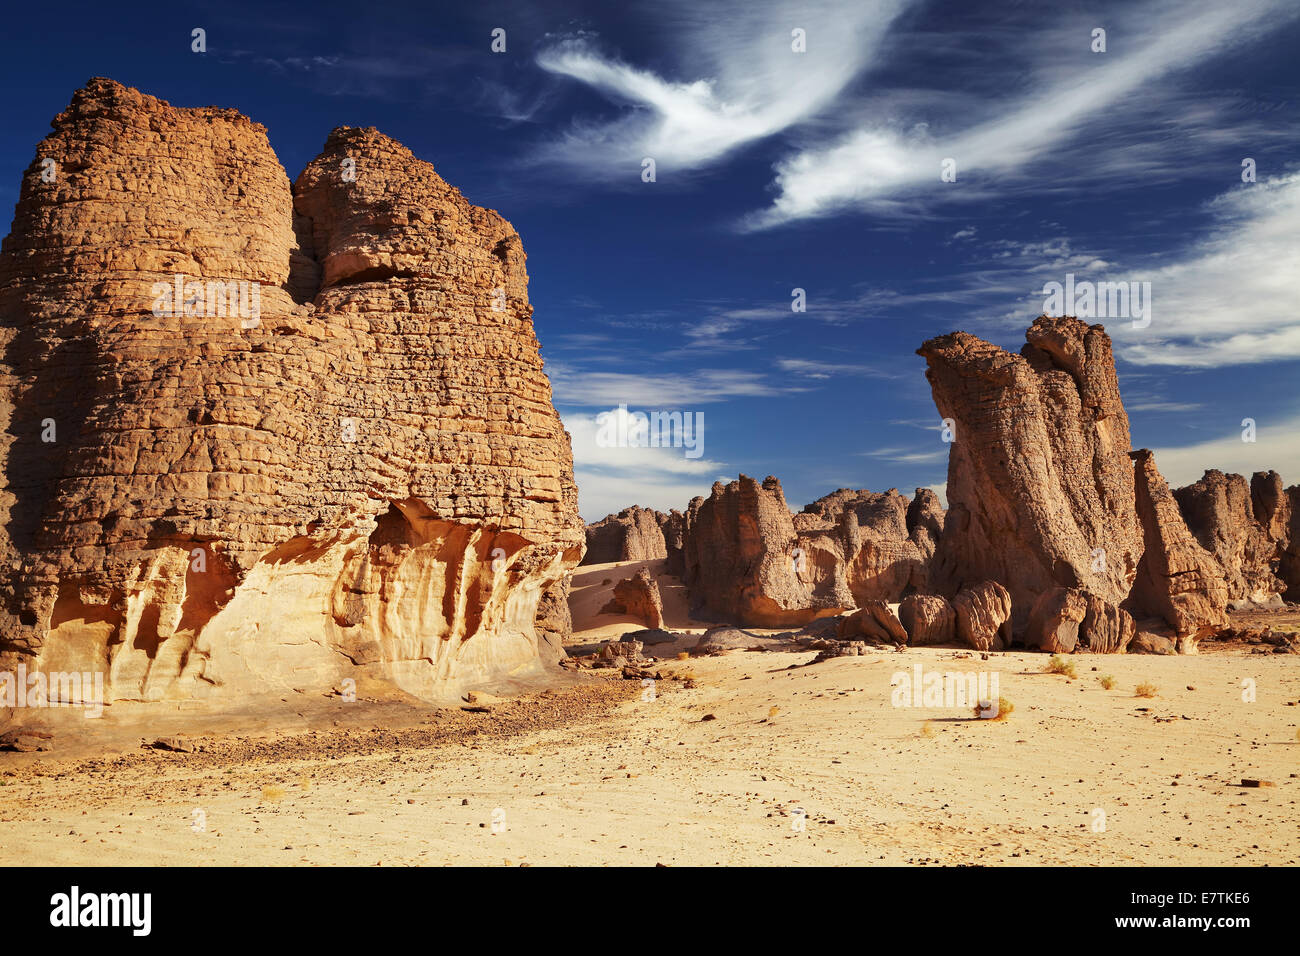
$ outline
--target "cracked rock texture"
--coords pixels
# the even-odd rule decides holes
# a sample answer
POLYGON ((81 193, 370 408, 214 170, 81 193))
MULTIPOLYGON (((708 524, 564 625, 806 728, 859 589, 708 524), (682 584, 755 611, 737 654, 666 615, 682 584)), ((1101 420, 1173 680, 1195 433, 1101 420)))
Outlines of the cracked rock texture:
POLYGON ((1084 588, 1115 604, 1128 596, 1143 549, 1142 528, 1136 516, 1128 418, 1121 403, 1109 338, 1102 327, 1067 318, 1040 317, 1031 326, 1018 356, 966 333, 956 332, 927 341, 917 352, 927 360, 927 375, 938 411, 952 426, 947 489, 949 510, 930 574, 938 592, 951 596, 964 587, 991 578, 1009 590, 1017 634, 1025 629, 1029 611, 1040 594, 1058 587, 1084 588))
POLYGON ((569 441, 554 410, 531 319, 522 244, 506 219, 471 204, 403 146, 372 129, 337 128, 292 188, 260 125, 229 109, 180 109, 104 78, 75 93, 25 174, 11 232, 0 251, 0 413, 2 417, 0 513, 0 666, 104 672, 110 700, 184 699, 329 688, 345 678, 380 681, 429 698, 475 682, 532 675, 547 655, 536 627, 539 600, 578 563, 583 545, 569 441), (257 314, 232 313, 217 302, 241 279, 258 289, 257 314))
POLYGON ((1264 604, 1274 602, 1290 588, 1300 584, 1300 580, 1286 580, 1281 576, 1292 571, 1289 563, 1283 566, 1291 544, 1291 500, 1277 472, 1257 472, 1248 480, 1243 476, 1209 469, 1198 482, 1172 491, 1183 518, 1200 545, 1216 558, 1223 570, 1229 599, 1264 604))
POLYGON ((1132 592, 1125 606, 1137 617, 1145 614, 1160 617, 1176 632, 1179 652, 1194 653, 1198 640, 1215 633, 1228 624, 1226 609, 1228 591, 1223 571, 1214 557, 1200 545, 1188 529, 1173 495, 1156 467, 1153 454, 1146 448, 1130 453, 1135 463, 1137 512, 1144 530, 1146 544, 1132 592))

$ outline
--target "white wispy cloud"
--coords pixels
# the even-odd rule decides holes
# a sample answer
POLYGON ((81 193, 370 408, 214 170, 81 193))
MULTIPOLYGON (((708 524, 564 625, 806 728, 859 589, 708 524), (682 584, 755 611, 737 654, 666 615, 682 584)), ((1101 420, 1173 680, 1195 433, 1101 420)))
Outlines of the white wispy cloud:
POLYGON ((1210 234, 1154 268, 1129 270, 1137 277, 1151 282, 1154 309, 1150 327, 1141 330, 1120 323, 1112 333, 1124 358, 1138 364, 1204 367, 1258 363, 1300 357, 1300 173, 1241 185, 1210 203, 1219 220, 1210 234))
MULTIPOLYGON (((963 126, 960 115, 939 126, 922 117, 891 116, 861 125, 831 141, 807 147, 776 164, 776 197, 771 206, 744 219, 741 228, 760 229, 855 209, 895 215, 915 208, 906 201, 987 200, 992 185, 1003 191, 1011 181, 1037 191, 1076 188, 1103 175, 1145 176, 1183 161, 1169 143, 1150 136, 1150 123, 1163 121, 1171 108, 1182 109, 1186 121, 1211 136, 1222 136, 1221 116, 1158 82, 1174 72, 1203 67, 1208 60, 1293 18, 1297 10, 1283 0, 1242 0, 1238 3, 1155 4, 1112 10, 1106 19, 1111 24, 1109 52, 1093 54, 1090 61, 1051 62, 1036 72, 1027 92, 1009 102, 991 99, 963 126), (1047 175, 1041 162, 1049 156, 1068 163, 1073 175, 1066 181, 1047 175), (941 163, 949 158, 956 162, 957 182, 941 182, 941 163), (1067 147, 1087 134, 1087 159, 1067 147), (1145 130, 1134 142, 1123 134, 1145 130)), ((1019 37, 1024 46, 1086 51, 1089 34, 1085 20, 1076 20, 1069 41, 1055 25, 1043 44, 1030 37, 1019 37)))
POLYGON ((815 0, 792 9, 771 0, 729 0, 719 3, 662 2, 658 16, 672 24, 674 66, 660 71, 627 63, 588 35, 560 39, 543 48, 536 61, 543 70, 584 84, 621 107, 617 118, 581 120, 541 150, 538 159, 574 168, 596 178, 638 180, 643 157, 655 158, 658 173, 697 169, 717 161, 743 145, 809 121, 836 101, 849 83, 873 60, 892 22, 909 0, 815 0), (806 53, 792 50, 792 30, 806 31, 806 53))
POLYGON ((764 397, 782 394, 787 390, 768 382, 762 371, 743 369, 704 369, 687 372, 598 372, 572 367, 564 363, 548 364, 547 368, 552 384, 555 403, 561 406, 585 408, 625 405, 634 410, 680 409, 737 398, 764 397))
MULTIPOLYGON (((586 414, 572 413, 561 418, 571 436, 579 495, 579 509, 585 521, 591 522, 635 504, 660 510, 683 509, 693 496, 709 494, 715 475, 726 470, 726 463, 707 458, 708 439, 707 412, 704 421, 700 457, 688 458, 684 447, 622 447, 612 446, 602 438, 602 428, 609 420, 599 417, 604 413, 586 414)), ((616 418, 628 422, 628 413, 617 408, 607 410, 616 418)), ((620 433, 615 422, 615 434, 620 433)))

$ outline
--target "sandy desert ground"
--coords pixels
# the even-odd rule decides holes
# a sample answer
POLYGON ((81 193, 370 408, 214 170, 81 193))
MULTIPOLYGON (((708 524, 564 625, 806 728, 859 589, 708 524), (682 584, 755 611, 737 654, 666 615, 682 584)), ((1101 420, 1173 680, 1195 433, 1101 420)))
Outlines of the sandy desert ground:
MULTIPOLYGON (((50 753, 0 754, 0 864, 234 865, 542 865, 933 864, 950 865, 1296 865, 1300 860, 1300 670, 1294 657, 1209 647, 1199 657, 1075 656, 1077 679, 1043 672, 1047 655, 1021 652, 981 655, 956 649, 890 649, 808 665, 816 653, 735 651, 720 657, 677 659, 697 638, 646 648, 661 658, 653 701, 615 672, 585 671, 562 688, 498 704, 487 714, 382 705, 291 702, 293 723, 272 734, 250 717, 191 724, 187 738, 203 752, 174 753, 138 747, 155 727, 132 724, 93 742, 64 741, 50 753), (1014 710, 1004 721, 975 720, 968 710, 892 706, 890 678, 919 664, 927 671, 993 670, 1014 710), (1156 697, 1134 696, 1144 681, 1157 685, 1156 697), (1242 700, 1245 679, 1254 680, 1255 701, 1242 700), (1269 781, 1276 786, 1243 787, 1242 779, 1269 781)), ((575 650, 638 626, 598 612, 614 581, 639 565, 580 567, 574 581, 575 650)), ((700 633, 674 580, 660 574, 668 626, 700 633)))

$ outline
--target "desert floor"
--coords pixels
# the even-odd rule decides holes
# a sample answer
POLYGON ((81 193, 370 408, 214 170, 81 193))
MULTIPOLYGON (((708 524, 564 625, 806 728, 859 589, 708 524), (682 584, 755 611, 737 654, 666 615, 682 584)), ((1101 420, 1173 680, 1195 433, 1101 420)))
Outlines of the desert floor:
MULTIPOLYGON (((1078 678, 1044 673, 1047 655, 920 648, 810 663, 814 652, 733 652, 721 657, 676 660, 695 640, 646 648, 662 658, 653 700, 613 672, 588 672, 558 690, 499 703, 489 714, 374 705, 294 704, 294 723, 269 733, 252 717, 191 725, 188 736, 203 752, 173 753, 138 748, 146 729, 134 724, 78 750, 62 745, 47 753, 0 754, 0 864, 194 865, 199 864, 725 865, 729 864, 1294 865, 1300 862, 1300 662, 1295 657, 1207 647, 1198 657, 1074 656, 1078 678), (919 664, 926 671, 994 671, 1014 711, 1003 721, 974 720, 968 710, 892 706, 890 678, 919 664), (1143 681, 1157 685, 1156 697, 1134 696, 1143 681), (1243 788, 1242 779, 1270 780, 1274 787, 1243 788), (1254 702, 1242 700, 1245 680, 1254 681, 1254 702)), ((575 649, 637 627, 598 612, 613 583, 637 565, 582 567, 574 580, 575 649)), ((662 575, 668 626, 702 631, 703 623, 688 620, 681 591, 662 575)))

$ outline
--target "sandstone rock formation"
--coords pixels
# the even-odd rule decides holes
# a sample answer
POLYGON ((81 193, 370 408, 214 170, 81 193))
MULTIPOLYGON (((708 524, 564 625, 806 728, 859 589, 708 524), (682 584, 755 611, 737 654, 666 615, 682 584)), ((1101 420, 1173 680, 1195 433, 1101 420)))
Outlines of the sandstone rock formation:
POLYGON ((657 583, 646 568, 640 568, 633 577, 619 581, 615 586, 611 600, 601 609, 601 613, 626 614, 642 620, 650 630, 659 628, 663 621, 663 604, 657 583))
POLYGON ((544 662, 555 662, 565 657, 564 643, 572 634, 573 625, 569 599, 571 576, 566 574, 562 579, 543 591, 539 599, 535 620, 535 629, 539 642, 539 654, 544 662))
POLYGON ((841 618, 837 630, 837 640, 850 640, 864 638, 871 641, 901 645, 908 643, 908 634, 891 608, 882 601, 868 600, 860 609, 841 618))
POLYGON ((684 550, 685 514, 672 508, 668 513, 655 512, 664 540, 667 560, 665 566, 668 574, 681 578, 684 573, 684 550))
POLYGON ((1079 641, 1079 630, 1088 610, 1087 594, 1079 589, 1058 587, 1044 592, 1035 603, 1029 615, 1025 643, 1053 653, 1072 653, 1079 641))
POLYGON ((1216 559, 1223 571, 1229 599, 1258 604, 1273 604, 1288 587, 1277 573, 1289 543, 1290 501, 1284 490, 1281 477, 1275 472, 1258 472, 1248 481, 1242 476, 1209 469, 1199 481, 1173 491, 1181 514, 1198 543, 1216 559))
POLYGON ((335 686, 343 677, 382 679, 421 696, 538 668, 538 601, 577 564, 583 546, 569 442, 553 407, 533 328, 521 239, 501 215, 472 205, 404 147, 372 129, 337 128, 292 189, 260 126, 232 110, 181 108, 98 78, 76 93, 26 173, 11 233, 0 252, 0 406, 3 410, 0 505, 0 667, 103 671, 110 700, 240 695, 335 686))
POLYGON ((1074 319, 1041 317, 1032 324, 1020 355, 1014 355, 961 331, 927 341, 917 352, 926 359, 934 400, 952 435, 947 482, 948 513, 930 573, 935 590, 948 596, 984 579, 996 580, 1010 590, 1018 633, 1039 595, 1056 587, 1084 588, 1114 604, 1126 599, 1143 551, 1142 528, 1136 516, 1128 420, 1121 403, 1109 340, 1103 329, 1074 319))
POLYGON ((1152 453, 1145 448, 1131 453, 1135 466, 1137 513, 1141 521, 1146 542, 1134 585, 1126 605, 1137 617, 1144 613, 1162 618, 1177 633, 1179 652, 1193 653, 1200 639, 1227 625, 1227 587, 1219 563, 1192 536, 1166 483, 1156 467, 1152 453))
POLYGON ((654 510, 633 506, 586 526, 587 551, 583 559, 582 564, 600 564, 613 562, 640 561, 665 558, 667 553, 658 515, 654 510))
POLYGON ((684 579, 694 610, 750 626, 773 627, 801 626, 820 616, 836 615, 872 600, 894 602, 926 587, 928 561, 944 519, 933 492, 921 488, 913 502, 893 490, 881 493, 843 489, 816 501, 797 514, 791 513, 778 480, 772 476, 760 483, 742 474, 736 482, 714 484, 710 498, 694 498, 686 514, 683 536, 684 579))
POLYGON ((956 616, 952 605, 942 597, 935 595, 912 594, 904 598, 900 604, 898 618, 908 634, 908 643, 913 646, 935 645, 953 643, 956 639, 956 616))
POLYGON ((1000 583, 990 580, 962 589, 951 602, 955 613, 957 638, 962 642, 979 651, 998 650, 1006 649, 1011 644, 1011 619, 1013 607, 1011 595, 1000 583))
POLYGON ((1135 622, 1128 612, 1095 595, 1086 595, 1087 609, 1079 630, 1077 650, 1096 653, 1124 653, 1136 634, 1135 622))

